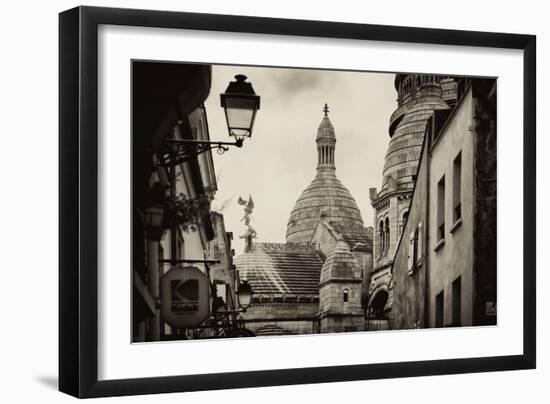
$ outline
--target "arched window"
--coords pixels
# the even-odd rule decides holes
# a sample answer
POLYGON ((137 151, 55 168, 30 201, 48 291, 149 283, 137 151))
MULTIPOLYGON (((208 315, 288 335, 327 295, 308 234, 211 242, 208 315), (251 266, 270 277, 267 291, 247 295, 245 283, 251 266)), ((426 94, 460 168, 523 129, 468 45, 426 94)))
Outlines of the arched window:
POLYGON ((386 223, 385 226, 385 254, 387 255, 390 245, 390 229, 389 218, 386 218, 385 223, 386 223))
POLYGON ((384 253, 384 225, 382 219, 379 224, 378 238, 379 256, 382 256, 384 253))
POLYGON ((348 303, 349 299, 349 291, 347 288, 343 290, 343 301, 344 303, 348 303))

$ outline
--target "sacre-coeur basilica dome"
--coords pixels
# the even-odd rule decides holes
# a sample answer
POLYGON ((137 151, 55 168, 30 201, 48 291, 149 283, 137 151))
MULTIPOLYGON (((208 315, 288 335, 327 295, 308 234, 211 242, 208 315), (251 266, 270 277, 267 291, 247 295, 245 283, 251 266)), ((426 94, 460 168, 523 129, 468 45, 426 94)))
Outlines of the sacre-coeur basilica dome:
POLYGON ((355 200, 349 191, 336 176, 335 153, 336 136, 334 128, 328 117, 328 108, 325 103, 324 115, 317 132, 316 140, 318 153, 318 164, 315 178, 305 189, 297 200, 288 220, 286 235, 286 243, 297 243, 304 244, 309 242, 321 217, 328 222, 347 227, 364 227, 360 211, 355 200))

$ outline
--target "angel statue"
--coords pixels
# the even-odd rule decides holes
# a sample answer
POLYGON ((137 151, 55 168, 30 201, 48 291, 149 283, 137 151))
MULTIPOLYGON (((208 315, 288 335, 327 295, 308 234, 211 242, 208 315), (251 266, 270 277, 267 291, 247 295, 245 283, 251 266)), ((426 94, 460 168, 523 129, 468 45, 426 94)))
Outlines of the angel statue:
POLYGON ((245 253, 249 252, 252 247, 252 243, 253 239, 257 237, 256 231, 250 225, 252 211, 253 213, 254 203, 252 198, 249 194, 249 199, 250 200, 246 201, 239 196, 238 201, 239 204, 244 206, 244 217, 240 220, 245 222, 244 223, 247 228, 246 232, 239 237, 245 240, 245 253))
POLYGON ((248 202, 243 199, 243 198, 239 196, 238 201, 239 205, 244 205, 244 213, 245 211, 243 218, 240 220, 243 221, 244 219, 245 226, 249 226, 251 219, 251 215, 253 211, 254 207, 254 203, 252 198, 250 194, 248 202))
POLYGON ((257 237, 257 233, 256 232, 252 227, 248 225, 247 227, 247 231, 242 235, 238 237, 244 239, 245 239, 245 245, 244 252, 247 253, 252 249, 253 239, 257 237))

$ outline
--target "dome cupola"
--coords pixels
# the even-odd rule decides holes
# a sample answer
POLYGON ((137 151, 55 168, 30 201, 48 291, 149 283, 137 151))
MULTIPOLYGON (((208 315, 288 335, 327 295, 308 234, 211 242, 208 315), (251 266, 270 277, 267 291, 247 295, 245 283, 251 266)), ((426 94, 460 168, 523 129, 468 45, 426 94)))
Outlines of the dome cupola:
POLYGON ((364 226, 360 211, 354 198, 336 176, 335 157, 335 151, 336 137, 334 128, 328 116, 329 109, 326 103, 323 109, 324 115, 318 129, 316 140, 318 156, 317 172, 314 179, 297 200, 288 220, 286 236, 286 242, 304 244, 309 242, 318 223, 321 219, 347 226, 364 226))

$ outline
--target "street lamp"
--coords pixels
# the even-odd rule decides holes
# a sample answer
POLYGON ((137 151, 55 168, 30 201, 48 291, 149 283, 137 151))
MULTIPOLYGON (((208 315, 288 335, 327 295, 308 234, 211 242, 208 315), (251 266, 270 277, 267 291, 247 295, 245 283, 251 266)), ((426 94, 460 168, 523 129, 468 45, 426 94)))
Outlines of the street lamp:
POLYGON ((250 285, 247 280, 243 280, 239 287, 237 291, 237 294, 239 305, 242 309, 243 312, 247 312, 246 311, 250 304, 253 293, 253 291, 250 285))
POLYGON ((148 239, 154 241, 160 241, 164 232, 163 223, 164 209, 162 205, 151 205, 144 210, 143 219, 144 224, 147 236, 148 239))
POLYGON ((215 312, 221 315, 235 315, 246 312, 246 311, 250 305, 253 294, 254 293, 250 285, 247 280, 243 280, 240 284, 237 290, 237 296, 238 300, 239 308, 235 310, 225 310, 226 305, 222 298, 217 298, 214 302, 213 306, 216 307, 215 312))
POLYGON ((219 155, 229 150, 229 146, 242 147, 244 139, 251 136, 257 110, 260 108, 260 97, 254 91, 251 83, 246 82, 246 76, 242 75, 235 75, 236 81, 230 82, 225 92, 220 95, 221 101, 221 105, 224 109, 229 135, 235 138, 235 142, 211 141, 206 141, 194 139, 166 139, 159 155, 162 165, 168 167, 172 167, 183 163, 193 156, 196 156, 208 150, 216 149, 219 155))
POLYGON ((224 108, 229 135, 234 137, 238 141, 251 136, 257 110, 260 110, 260 97, 255 94, 251 84, 246 82, 247 76, 240 74, 235 76, 236 81, 230 82, 225 92, 220 95, 221 105, 224 108))

